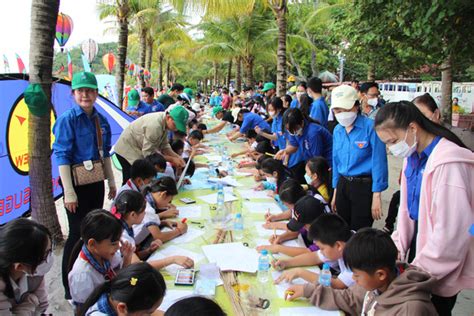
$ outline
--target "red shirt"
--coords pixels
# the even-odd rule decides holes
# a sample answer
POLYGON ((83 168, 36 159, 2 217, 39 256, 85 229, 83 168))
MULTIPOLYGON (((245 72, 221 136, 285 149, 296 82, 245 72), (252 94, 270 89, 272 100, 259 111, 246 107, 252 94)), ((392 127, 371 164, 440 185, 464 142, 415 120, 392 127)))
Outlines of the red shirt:
POLYGON ((231 98, 228 94, 223 94, 223 99, 221 104, 223 109, 229 109, 229 108, 231 104, 232 99, 231 98))

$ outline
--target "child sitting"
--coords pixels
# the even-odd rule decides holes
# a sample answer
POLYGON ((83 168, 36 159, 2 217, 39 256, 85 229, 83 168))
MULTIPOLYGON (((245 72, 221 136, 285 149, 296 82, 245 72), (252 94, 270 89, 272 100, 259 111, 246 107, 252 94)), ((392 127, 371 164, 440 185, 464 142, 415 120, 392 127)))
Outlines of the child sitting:
POLYGON ((313 193, 314 197, 323 202, 326 206, 326 212, 330 212, 329 202, 331 201, 331 184, 330 169, 329 165, 327 161, 324 157, 314 157, 307 161, 305 168, 306 173, 305 175, 305 179, 308 184, 308 189, 313 193))
MULTIPOLYGON (((282 259, 271 263, 278 269, 282 269, 292 267, 319 265, 328 262, 332 268, 340 272, 337 278, 331 279, 331 287, 341 289, 349 287, 353 285, 352 272, 347 266, 343 258, 343 251, 346 243, 352 235, 352 233, 348 225, 340 216, 330 213, 325 213, 318 217, 310 226, 308 236, 320 249, 316 253, 312 252, 303 254, 289 259, 282 259)), ((290 282, 296 278, 302 278, 309 282, 318 282, 319 275, 302 268, 296 268, 282 273, 282 275, 275 281, 278 283, 284 280, 290 282)))
POLYGON ((311 303, 324 309, 331 310, 339 309, 351 315, 437 315, 436 311, 431 301, 431 289, 436 280, 428 273, 417 267, 402 263, 396 264, 398 253, 397 248, 389 235, 381 231, 371 228, 365 228, 358 231, 349 241, 343 251, 343 258, 349 268, 353 271, 353 275, 356 285, 343 290, 339 290, 315 284, 295 285, 288 288, 286 299, 293 300, 302 296, 309 298, 311 303))
MULTIPOLYGON (((231 155, 232 159, 242 155, 248 155, 253 151, 255 151, 257 144, 258 144, 257 139, 258 136, 254 129, 249 129, 246 133, 245 135, 247 139, 246 149, 242 151, 235 153, 231 155)), ((261 137, 260 140, 262 140, 261 137)))
POLYGON ((164 314, 164 316, 226 316, 226 314, 218 304, 209 298, 199 297, 191 297, 182 299, 173 304, 164 314))
POLYGON ((184 142, 184 147, 182 157, 185 158, 189 158, 193 152, 195 156, 196 155, 199 155, 205 153, 204 147, 201 143, 204 137, 202 133, 198 130, 194 130, 189 134, 185 143, 184 142), (193 151, 195 148, 194 152, 193 151))
POLYGON ((156 173, 156 174, 155 178, 158 179, 164 176, 167 176, 172 178, 175 179, 175 175, 174 170, 171 164, 172 163, 167 162, 165 158, 159 153, 154 153, 144 158, 148 161, 154 166, 156 173))
POLYGON ((172 149, 177 155, 182 156, 184 149, 184 141, 181 139, 174 139, 170 145, 172 149))
POLYGON ((160 273, 147 263, 135 263, 121 270, 114 279, 105 283, 96 289, 89 297, 82 307, 79 313, 80 316, 107 315, 149 315, 154 313, 162 302, 166 292, 166 284, 164 278, 160 273))

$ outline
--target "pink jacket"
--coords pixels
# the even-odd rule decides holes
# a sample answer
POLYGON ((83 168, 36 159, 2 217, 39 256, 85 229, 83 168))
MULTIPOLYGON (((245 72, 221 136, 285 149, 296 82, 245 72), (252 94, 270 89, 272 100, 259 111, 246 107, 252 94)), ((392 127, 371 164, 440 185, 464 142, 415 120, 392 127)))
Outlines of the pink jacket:
MULTIPOLYGON (((438 280, 433 289, 433 293, 440 296, 447 297, 455 295, 462 289, 474 289, 474 239, 469 233, 469 228, 474 222, 474 153, 467 149, 462 148, 443 138, 434 149, 428 160, 424 171, 420 196, 417 243, 416 255, 413 264, 432 274, 438 280)), ((400 206, 398 214, 397 230, 393 233, 392 237, 398 248, 402 260, 406 258, 414 232, 414 222, 410 219, 407 206, 407 184, 404 172, 402 172, 400 206)), ((403 171, 407 165, 405 159, 403 171)))

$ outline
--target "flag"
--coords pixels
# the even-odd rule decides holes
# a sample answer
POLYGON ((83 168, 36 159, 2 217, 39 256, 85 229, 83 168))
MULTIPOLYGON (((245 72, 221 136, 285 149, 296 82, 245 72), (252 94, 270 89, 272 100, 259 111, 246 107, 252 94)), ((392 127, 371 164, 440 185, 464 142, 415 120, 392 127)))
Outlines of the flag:
POLYGON ((21 58, 17 53, 16 56, 17 60, 18 68, 19 73, 26 74, 26 69, 24 64, 21 58))
POLYGON ((70 53, 70 52, 67 53, 68 71, 68 75, 70 80, 72 80, 73 72, 73 67, 71 58, 70 53))
POLYGON ((4 53, 3 57, 4 65, 4 72, 6 73, 10 73, 10 68, 8 59, 6 55, 4 53))
POLYGON ((83 54, 81 54, 83 65, 84 71, 89 72, 91 72, 91 68, 88 61, 86 56, 83 54))

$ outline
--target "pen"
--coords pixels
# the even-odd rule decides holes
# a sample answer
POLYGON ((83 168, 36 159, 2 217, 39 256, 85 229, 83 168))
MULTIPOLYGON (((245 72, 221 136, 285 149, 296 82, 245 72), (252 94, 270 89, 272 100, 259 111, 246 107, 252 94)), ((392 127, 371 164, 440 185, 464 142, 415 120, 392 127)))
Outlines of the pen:
POLYGON ((183 218, 181 221, 184 225, 185 222, 186 224, 187 218, 183 218))
POLYGON ((290 295, 294 295, 295 294, 294 291, 285 291, 285 294, 290 295))
POLYGON ((275 154, 272 154, 268 152, 265 152, 265 155, 267 155, 271 157, 275 157, 275 154))

